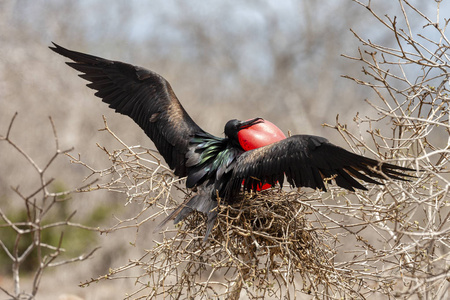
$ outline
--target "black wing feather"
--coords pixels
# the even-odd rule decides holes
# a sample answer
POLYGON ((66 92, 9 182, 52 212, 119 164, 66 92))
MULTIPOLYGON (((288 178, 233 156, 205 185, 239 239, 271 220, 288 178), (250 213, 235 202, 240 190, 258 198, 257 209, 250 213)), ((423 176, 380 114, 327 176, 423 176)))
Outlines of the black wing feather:
POLYGON ((398 180, 405 180, 404 177, 413 177, 398 171, 414 171, 414 170, 385 163, 358 155, 328 142, 325 138, 308 135, 296 135, 270 145, 245 152, 238 158, 230 181, 227 188, 227 197, 233 197, 244 179, 244 190, 255 190, 258 182, 273 184, 273 178, 282 178, 285 174, 289 183, 295 187, 307 187, 325 190, 324 180, 335 180, 337 185, 352 191, 356 188, 366 190, 364 186, 354 178, 371 183, 382 184, 371 177, 381 179, 385 178, 380 171, 386 176, 398 180))
POLYGON ((117 61, 113 61, 82 53, 69 50, 53 43, 54 47, 50 47, 53 51, 74 61, 66 64, 82 73, 80 77, 91 82, 87 86, 97 91, 95 95, 101 99, 117 112, 131 117, 145 132, 151 139, 171 169, 179 176, 187 176, 186 165, 186 155, 191 137, 200 132, 204 132, 190 117, 181 105, 168 82, 158 74, 146 69, 117 61))

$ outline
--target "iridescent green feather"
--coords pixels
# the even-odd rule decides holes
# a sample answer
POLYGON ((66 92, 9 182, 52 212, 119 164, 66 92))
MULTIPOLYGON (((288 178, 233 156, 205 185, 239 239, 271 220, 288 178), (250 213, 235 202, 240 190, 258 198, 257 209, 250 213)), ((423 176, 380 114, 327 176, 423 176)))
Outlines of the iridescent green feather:
POLYGON ((243 150, 236 151, 236 149, 230 147, 228 140, 203 133, 192 138, 190 142, 192 146, 191 153, 192 158, 189 163, 191 170, 190 170, 187 182, 187 186, 191 186, 198 185, 208 179, 219 179, 228 167, 235 159, 239 152, 243 152, 243 150))

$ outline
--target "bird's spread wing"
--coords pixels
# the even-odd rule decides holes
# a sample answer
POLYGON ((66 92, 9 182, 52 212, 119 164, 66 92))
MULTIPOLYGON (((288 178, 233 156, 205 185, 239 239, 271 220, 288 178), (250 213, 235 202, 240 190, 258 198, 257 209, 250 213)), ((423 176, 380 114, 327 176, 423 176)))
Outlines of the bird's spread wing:
POLYGON ((73 68, 83 73, 79 76, 91 82, 87 86, 98 91, 94 94, 116 111, 132 118, 145 132, 151 139, 160 153, 168 164, 170 168, 175 170, 175 174, 179 176, 186 176, 185 156, 187 152, 190 138, 195 134, 203 131, 190 117, 181 105, 168 82, 158 74, 146 69, 117 61, 113 61, 78 52, 72 51, 53 43, 55 47, 50 47, 53 51, 74 61, 66 63, 73 68))
POLYGON ((285 174, 289 183, 295 187, 307 187, 325 190, 324 180, 334 180, 338 186, 354 191, 354 188, 366 190, 355 178, 371 183, 381 184, 372 178, 384 179, 380 171, 392 179, 405 180, 404 176, 409 176, 398 171, 414 171, 411 169, 384 163, 355 154, 328 142, 325 138, 308 135, 296 135, 272 144, 243 153, 238 159, 227 189, 227 197, 232 197, 235 192, 240 190, 240 186, 245 179, 244 190, 255 190, 261 184, 267 183, 274 185, 278 182, 282 185, 285 174))

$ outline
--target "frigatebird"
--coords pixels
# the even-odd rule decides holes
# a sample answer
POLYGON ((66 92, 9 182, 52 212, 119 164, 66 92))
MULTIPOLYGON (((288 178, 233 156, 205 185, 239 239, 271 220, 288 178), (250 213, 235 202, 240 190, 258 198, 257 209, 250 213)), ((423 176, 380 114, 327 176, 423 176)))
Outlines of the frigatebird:
POLYGON ((227 122, 224 129, 225 138, 215 136, 201 129, 190 117, 177 98, 168 81, 158 74, 147 69, 122 62, 110 60, 70 50, 53 43, 50 49, 74 62, 65 62, 71 67, 82 73, 80 77, 90 82, 87 87, 96 90, 95 95, 117 112, 131 117, 148 135, 175 175, 186 178, 186 187, 197 191, 194 195, 170 214, 163 222, 173 219, 175 224, 195 210, 207 215, 206 240, 209 235, 217 217, 217 202, 219 198, 231 204, 241 191, 256 191, 267 185, 273 186, 279 183, 282 187, 285 177, 291 187, 308 187, 326 191, 325 181, 334 180, 337 185, 351 191, 356 189, 367 190, 357 179, 374 184, 383 184, 378 179, 390 178, 401 181, 410 176, 401 172, 414 170, 375 160, 353 153, 331 143, 326 138, 310 135, 294 135, 286 138, 275 125, 260 118, 241 121, 234 119, 227 122))

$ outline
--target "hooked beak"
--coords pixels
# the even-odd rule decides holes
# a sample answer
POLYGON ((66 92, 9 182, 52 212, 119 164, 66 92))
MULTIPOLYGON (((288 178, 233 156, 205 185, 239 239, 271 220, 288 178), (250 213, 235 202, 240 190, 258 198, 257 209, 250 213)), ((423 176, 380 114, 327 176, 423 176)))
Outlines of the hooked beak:
POLYGON ((245 129, 250 127, 256 124, 262 123, 265 120, 259 117, 247 121, 241 122, 240 127, 239 125, 239 130, 245 129))

